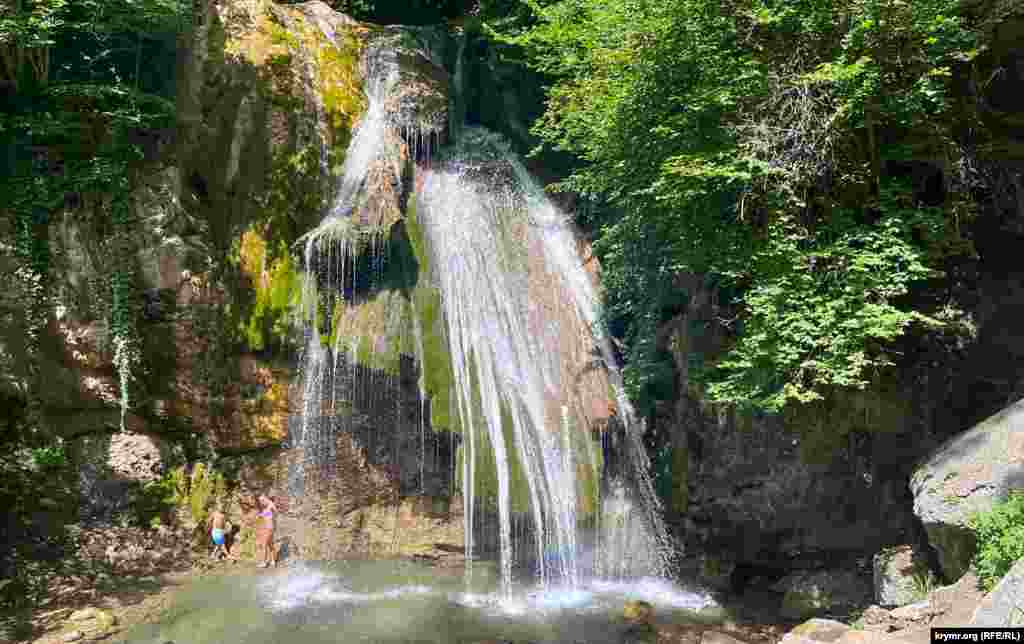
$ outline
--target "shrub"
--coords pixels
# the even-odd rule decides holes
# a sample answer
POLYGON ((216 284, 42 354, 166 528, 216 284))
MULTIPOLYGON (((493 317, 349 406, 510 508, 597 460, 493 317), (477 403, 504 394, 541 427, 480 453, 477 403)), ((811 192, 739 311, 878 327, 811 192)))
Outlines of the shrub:
POLYGON ((159 524, 168 522, 173 513, 174 507, 179 498, 177 487, 176 474, 180 479, 180 473, 175 470, 154 481, 149 482, 143 485, 135 504, 135 516, 136 524, 142 527, 154 527, 159 524))
POLYGON ((971 518, 969 524, 976 534, 977 542, 977 549, 974 559, 974 565, 983 588, 988 591, 1003 577, 1016 562, 1024 557, 1024 491, 1016 491, 1011 493, 1005 501, 997 504, 989 511, 978 514, 971 518))
POLYGON ((31 456, 33 464, 37 470, 56 469, 63 467, 67 464, 67 456, 62 445, 56 445, 31 449, 31 456))
POLYGON ((220 473, 199 463, 194 466, 188 496, 188 502, 192 519, 198 524, 202 524, 206 520, 209 510, 215 499, 226 495, 226 481, 220 473))

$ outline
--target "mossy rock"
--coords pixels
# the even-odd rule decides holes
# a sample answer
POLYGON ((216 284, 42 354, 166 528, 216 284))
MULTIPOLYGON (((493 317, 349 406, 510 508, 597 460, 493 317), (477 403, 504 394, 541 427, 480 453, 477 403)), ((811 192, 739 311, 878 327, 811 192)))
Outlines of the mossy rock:
POLYGON ((832 598, 828 593, 818 592, 789 591, 784 595, 780 611, 783 616, 790 618, 804 618, 829 609, 832 605, 832 598))
POLYGON ((628 622, 635 624, 642 624, 649 625, 654 616, 654 608, 650 603, 640 600, 630 600, 625 603, 623 611, 623 618, 628 622))

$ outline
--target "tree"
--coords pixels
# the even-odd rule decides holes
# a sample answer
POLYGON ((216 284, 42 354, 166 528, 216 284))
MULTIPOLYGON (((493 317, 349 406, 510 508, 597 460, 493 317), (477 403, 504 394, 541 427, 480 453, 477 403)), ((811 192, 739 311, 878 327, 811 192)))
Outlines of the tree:
POLYGON ((928 297, 911 297, 942 280, 938 268, 952 256, 970 256, 970 244, 953 229, 967 196, 952 188, 941 203, 924 204, 911 186, 885 170, 885 159, 908 158, 908 142, 925 142, 927 156, 956 154, 960 108, 949 96, 958 71, 970 65, 980 46, 956 0, 804 0, 792 3, 772 0, 562 0, 548 4, 527 2, 534 15, 525 28, 503 30, 502 38, 525 48, 534 67, 552 77, 546 112, 533 129, 551 148, 569 151, 582 159, 582 167, 552 189, 576 191, 597 206, 590 218, 603 267, 609 318, 624 331, 629 349, 626 379, 637 399, 662 395, 666 360, 653 341, 654 330, 686 302, 671 278, 684 272, 706 275, 736 314, 724 322, 734 341, 727 353, 697 369, 713 399, 777 411, 789 403, 818 401, 839 389, 867 387, 894 364, 895 340, 915 327, 924 333, 944 327, 928 297))
POLYGON ((14 87, 16 91, 27 83, 33 86, 45 86, 50 74, 50 55, 58 34, 64 26, 64 16, 67 5, 66 0, 4 0, 0 5, 3 15, 0 19, 0 61, 2 65, 2 80, 14 87))

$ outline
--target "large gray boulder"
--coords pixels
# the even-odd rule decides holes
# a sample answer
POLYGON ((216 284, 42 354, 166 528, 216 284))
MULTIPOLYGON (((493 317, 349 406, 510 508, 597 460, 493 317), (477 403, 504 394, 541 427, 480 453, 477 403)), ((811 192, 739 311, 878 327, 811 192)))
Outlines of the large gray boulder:
POLYGON ((980 627, 1024 626, 1024 558, 1016 563, 990 593, 984 598, 975 611, 970 626, 980 627))
POLYGON ((945 443, 918 467, 911 478, 910 487, 914 497, 914 511, 926 529, 930 544, 936 550, 942 571, 949 581, 954 581, 966 572, 976 548, 975 538, 967 524, 973 514, 988 510, 996 503, 1005 499, 1011 490, 1024 487, 1024 400, 1021 400, 945 443))

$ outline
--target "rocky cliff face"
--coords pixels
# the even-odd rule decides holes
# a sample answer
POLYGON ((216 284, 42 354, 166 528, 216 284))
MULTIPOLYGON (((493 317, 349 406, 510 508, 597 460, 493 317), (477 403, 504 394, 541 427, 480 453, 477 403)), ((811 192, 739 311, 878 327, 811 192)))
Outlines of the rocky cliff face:
MULTIPOLYGON (((672 353, 678 376, 678 398, 657 422, 656 431, 666 433, 673 455, 671 461, 672 483, 669 508, 689 553, 706 553, 727 563, 718 573, 726 575, 739 563, 736 581, 742 583, 743 569, 760 569, 760 573, 853 564, 885 545, 917 541, 906 483, 906 466, 920 454, 921 438, 911 425, 900 425, 910 414, 897 400, 851 400, 851 409, 832 411, 832 416, 793 418, 745 415, 704 403, 699 386, 690 379, 692 356, 712 356, 721 351, 727 338, 715 331, 714 319, 725 311, 698 277, 689 277, 678 285, 690 294, 688 310, 662 329, 661 343, 672 353), (896 422, 890 431, 877 434, 865 431, 878 423, 896 422), (825 441, 816 428, 825 429, 825 441)), ((722 577, 717 583, 728 586, 728 579, 722 577)))
MULTIPOLYGON (((30 286, 0 295, 0 394, 37 412, 43 424, 65 439, 80 473, 81 518, 109 518, 127 510, 132 491, 167 474, 173 467, 203 460, 229 475, 236 492, 288 492, 288 440, 299 394, 294 363, 299 335, 290 317, 302 287, 293 244, 329 210, 351 139, 366 112, 368 83, 381 56, 394 57, 401 78, 387 100, 388 114, 398 126, 360 188, 361 223, 389 231, 398 224, 412 188, 410 168, 430 140, 437 146, 447 125, 447 73, 442 64, 446 35, 431 28, 387 28, 360 24, 318 2, 282 6, 264 0, 198 2, 193 28, 180 50, 177 132, 158 133, 159 147, 133 181, 129 222, 113 232, 106 223, 104 196, 73 198, 49 218, 50 285, 37 374, 29 373, 23 303, 33 297, 30 286), (134 360, 121 361, 110 325, 112 306, 130 307, 134 360), (129 281, 130 302, 111 300, 111 281, 129 281)), ((451 504, 452 441, 439 438, 420 417, 432 409, 419 399, 418 368, 409 350, 395 370, 386 374, 368 364, 356 365, 365 388, 356 404, 360 431, 339 441, 336 477, 322 481, 303 507, 289 510, 295 533, 308 535, 307 554, 324 554, 319 544, 370 552, 392 552, 395 544, 462 543, 451 504), (390 526, 387 538, 351 526, 373 526, 378 517, 390 526), (371 395, 385 385, 396 392, 390 398, 371 395), (395 543, 394 531, 399 525, 406 534, 395 543), (400 498, 422 496, 399 505, 400 498)), ((0 248, 0 264, 14 255, 0 248)))

